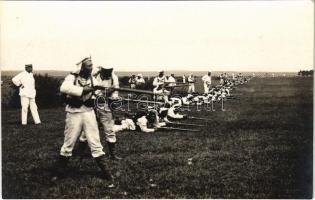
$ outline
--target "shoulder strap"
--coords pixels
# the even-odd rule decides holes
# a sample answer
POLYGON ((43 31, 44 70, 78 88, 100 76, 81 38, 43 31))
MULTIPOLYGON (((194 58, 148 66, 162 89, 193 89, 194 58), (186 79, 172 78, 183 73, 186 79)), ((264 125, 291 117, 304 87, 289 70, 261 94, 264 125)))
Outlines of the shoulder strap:
POLYGON ((73 84, 76 85, 76 81, 77 81, 78 74, 74 73, 69 73, 75 77, 74 82, 73 84))

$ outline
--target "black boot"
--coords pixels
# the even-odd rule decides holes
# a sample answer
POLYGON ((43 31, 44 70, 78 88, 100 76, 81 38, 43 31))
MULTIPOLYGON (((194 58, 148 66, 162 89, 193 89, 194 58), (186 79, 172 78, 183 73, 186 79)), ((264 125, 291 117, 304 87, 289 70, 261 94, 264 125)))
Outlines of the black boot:
POLYGON ((111 174, 106 170, 106 163, 105 165, 106 161, 104 154, 103 156, 97 157, 96 156, 95 160, 99 168, 101 169, 102 173, 102 178, 103 178, 109 181, 113 181, 113 178, 111 174))
POLYGON ((51 181, 57 181, 59 179, 65 178, 66 176, 66 168, 68 164, 70 157, 66 157, 66 156, 59 155, 59 156, 58 160, 57 160, 53 170, 53 175, 51 181))
POLYGON ((122 158, 115 155, 115 145, 116 143, 107 142, 109 151, 109 158, 113 160, 121 160, 122 158))

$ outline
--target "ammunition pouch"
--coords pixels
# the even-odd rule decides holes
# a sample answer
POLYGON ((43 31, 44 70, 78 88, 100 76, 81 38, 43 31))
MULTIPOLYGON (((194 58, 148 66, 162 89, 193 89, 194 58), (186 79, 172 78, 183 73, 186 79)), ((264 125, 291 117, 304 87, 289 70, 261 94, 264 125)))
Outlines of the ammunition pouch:
POLYGON ((72 97, 68 97, 65 99, 65 103, 71 107, 75 108, 79 108, 83 105, 83 101, 81 99, 72 97))
POLYGON ((90 99, 86 100, 84 103, 83 101, 83 105, 85 105, 87 107, 95 107, 95 100, 93 99, 90 99))
POLYGON ((95 107, 95 103, 94 99, 89 99, 83 102, 81 99, 72 97, 69 97, 65 99, 65 103, 71 107, 74 108, 79 108, 83 105, 85 105, 87 107, 95 107))

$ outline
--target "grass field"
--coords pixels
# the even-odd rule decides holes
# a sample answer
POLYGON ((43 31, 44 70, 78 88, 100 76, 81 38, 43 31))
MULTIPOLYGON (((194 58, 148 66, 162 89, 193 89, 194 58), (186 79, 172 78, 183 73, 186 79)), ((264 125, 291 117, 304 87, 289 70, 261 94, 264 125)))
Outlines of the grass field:
MULTIPOLYGON (((108 168, 115 174, 117 187, 113 189, 106 189, 105 182, 97 177, 98 169, 92 159, 88 158, 82 161, 81 167, 77 157, 72 158, 70 165, 71 172, 67 178, 62 180, 57 184, 50 184, 49 170, 57 156, 63 141, 63 135, 65 114, 64 108, 48 109, 39 109, 43 123, 40 127, 31 124, 26 127, 19 126, 20 120, 20 110, 2 110, 2 198, 312 198, 313 89, 313 78, 259 78, 251 80, 249 84, 240 86, 233 92, 240 96, 241 100, 230 101, 225 103, 225 112, 220 111, 219 106, 215 112, 195 111, 189 113, 193 116, 206 117, 212 120, 199 132, 182 132, 160 131, 155 133, 125 132, 118 133, 118 153, 124 158, 121 162, 108 161, 108 168), (192 159, 192 164, 188 164, 188 159, 192 159)), ((101 135, 103 144, 105 144, 104 135, 101 135)), ((193 123, 203 123, 197 121, 193 123)))

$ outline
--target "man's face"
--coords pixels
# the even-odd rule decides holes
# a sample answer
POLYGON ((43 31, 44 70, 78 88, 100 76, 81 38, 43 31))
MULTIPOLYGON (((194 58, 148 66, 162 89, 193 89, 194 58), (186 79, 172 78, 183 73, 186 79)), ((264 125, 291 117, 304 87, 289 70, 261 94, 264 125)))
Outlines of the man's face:
POLYGON ((92 71, 93 67, 93 64, 91 60, 88 60, 86 61, 82 64, 81 71, 86 74, 90 75, 92 71))
POLYGON ((101 69, 101 73, 100 71, 102 77, 105 79, 109 79, 111 77, 112 73, 112 69, 101 69))
POLYGON ((211 76, 211 72, 208 72, 208 76, 211 76))
POLYGON ((33 70, 32 66, 29 66, 24 69, 29 73, 31 73, 33 70))
POLYGON ((159 73, 159 77, 163 77, 164 76, 164 72, 163 71, 159 73))

